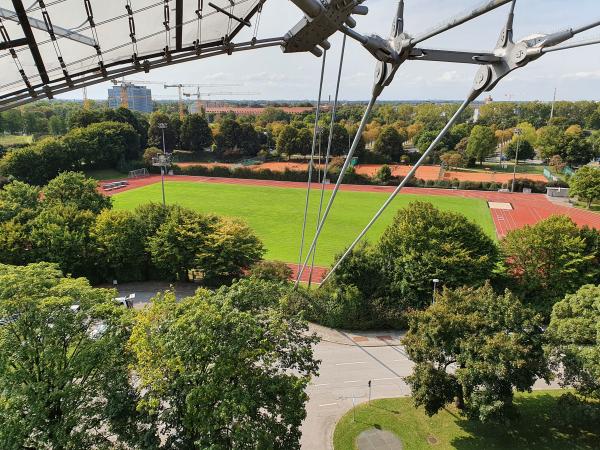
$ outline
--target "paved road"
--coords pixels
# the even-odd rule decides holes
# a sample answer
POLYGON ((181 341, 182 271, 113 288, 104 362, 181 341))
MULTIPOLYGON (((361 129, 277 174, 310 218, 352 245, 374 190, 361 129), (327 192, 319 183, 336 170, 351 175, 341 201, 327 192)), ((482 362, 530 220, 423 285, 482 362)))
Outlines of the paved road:
MULTIPOLYGON (((302 450, 332 450, 332 437, 336 422, 353 406, 353 397, 356 404, 368 401, 368 380, 372 381, 371 399, 407 396, 411 393, 402 378, 411 374, 413 364, 407 357, 401 346, 397 345, 370 347, 357 344, 348 338, 348 345, 323 341, 316 346, 315 354, 318 359, 322 360, 319 377, 313 380, 308 389, 310 400, 307 407, 307 418, 303 425, 302 450)), ((538 381, 533 389, 547 389, 560 387, 554 383, 549 386, 543 381, 538 381)))
POLYGON ((332 436, 336 421, 353 406, 353 398, 357 404, 368 400, 368 381, 372 380, 372 399, 409 395, 409 390, 401 378, 410 374, 412 369, 412 364, 405 355, 401 347, 397 346, 366 347, 355 345, 349 340, 349 346, 325 341, 315 347, 315 356, 322 361, 319 377, 314 379, 308 389, 310 400, 307 407, 307 418, 303 426, 302 449, 307 450, 323 450, 331 448, 332 436))

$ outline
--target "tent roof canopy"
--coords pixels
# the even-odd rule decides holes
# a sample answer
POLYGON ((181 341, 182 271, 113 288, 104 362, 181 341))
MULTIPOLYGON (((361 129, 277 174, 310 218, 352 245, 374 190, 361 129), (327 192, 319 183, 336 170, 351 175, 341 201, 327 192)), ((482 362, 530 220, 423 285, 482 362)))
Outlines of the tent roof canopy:
POLYGON ((248 43, 232 44, 232 40, 244 27, 251 26, 250 21, 260 11, 265 0, 29 0, 27 4, 22 0, 0 0, 0 110, 42 97, 52 98, 56 94, 122 76, 191 59, 196 59, 244 49, 279 44, 282 39, 254 40, 248 43))

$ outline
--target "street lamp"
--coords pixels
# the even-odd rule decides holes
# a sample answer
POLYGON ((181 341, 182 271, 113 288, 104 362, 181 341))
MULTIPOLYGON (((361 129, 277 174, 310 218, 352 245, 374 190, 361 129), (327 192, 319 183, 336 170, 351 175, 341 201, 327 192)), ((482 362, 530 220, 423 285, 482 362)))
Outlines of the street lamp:
POLYGON ((511 191, 513 194, 515 190, 516 172, 517 167, 518 163, 518 158, 520 142, 520 137, 522 134, 522 130, 519 128, 515 128, 514 133, 516 137, 517 135, 517 144, 516 151, 514 168, 513 173, 513 177, 511 191))
POLYGON ((435 297, 437 288, 437 284, 441 282, 440 281, 439 279, 434 279, 432 280, 433 284, 433 289, 432 306, 435 302, 435 297))
POLYGON ((158 123, 158 128, 162 130, 162 136, 163 148, 163 152, 164 154, 168 153, 166 151, 165 134, 165 130, 167 127, 167 123, 158 123))
POLYGON ((163 154, 155 156, 152 161, 154 167, 160 167, 161 171, 162 198, 163 202, 163 207, 167 208, 166 207, 165 189, 164 180, 165 175, 167 167, 169 167, 171 163, 171 154, 166 152, 165 131, 167 127, 167 123, 158 123, 158 128, 162 130, 163 150, 163 154))

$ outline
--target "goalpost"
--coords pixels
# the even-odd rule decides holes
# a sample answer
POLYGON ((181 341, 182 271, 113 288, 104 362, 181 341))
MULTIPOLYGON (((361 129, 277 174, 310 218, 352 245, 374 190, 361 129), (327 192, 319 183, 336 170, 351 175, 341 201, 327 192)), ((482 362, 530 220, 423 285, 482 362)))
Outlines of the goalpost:
POLYGON ((129 178, 136 178, 145 177, 149 176, 149 173, 147 169, 145 168, 141 168, 143 169, 138 169, 130 171, 129 174, 129 178))

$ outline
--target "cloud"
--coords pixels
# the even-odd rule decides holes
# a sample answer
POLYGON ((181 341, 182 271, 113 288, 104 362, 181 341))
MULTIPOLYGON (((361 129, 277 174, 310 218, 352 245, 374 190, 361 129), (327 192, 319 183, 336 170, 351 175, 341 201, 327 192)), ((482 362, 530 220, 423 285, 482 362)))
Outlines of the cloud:
POLYGON ((590 79, 594 80, 596 79, 600 79, 600 70, 596 70, 598 71, 584 71, 564 74, 560 77, 564 79, 579 80, 585 80, 590 79))

